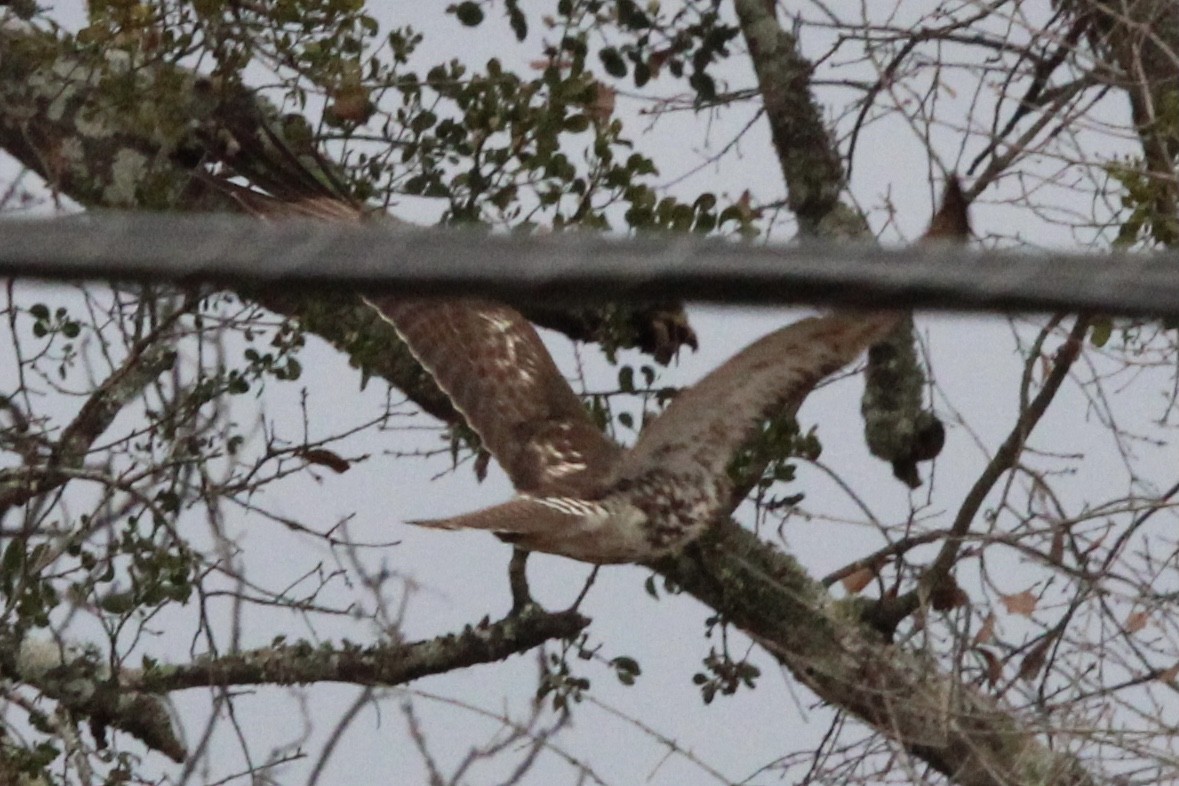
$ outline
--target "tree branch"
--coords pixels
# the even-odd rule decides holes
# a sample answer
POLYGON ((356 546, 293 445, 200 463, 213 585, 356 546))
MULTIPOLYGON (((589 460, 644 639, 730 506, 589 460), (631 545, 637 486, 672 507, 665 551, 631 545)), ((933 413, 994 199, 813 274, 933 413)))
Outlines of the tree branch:
POLYGON ((94 441, 104 432, 127 404, 138 396, 159 375, 173 366, 176 354, 167 338, 176 321, 187 311, 187 307, 180 307, 147 335, 135 342, 120 366, 90 395, 76 416, 63 430, 41 468, 27 467, 17 470, 0 470, 0 518, 9 509, 61 486, 69 479, 68 470, 80 468, 94 441), (39 469, 36 480, 29 481, 29 469, 39 469))
POLYGON ((1057 352, 1052 369, 1034 398, 1024 407, 1013 428, 965 497, 939 553, 922 580, 932 589, 947 575, 955 562, 964 537, 978 513, 984 500, 1003 473, 1014 467, 1028 438, 1056 396, 1079 354, 1091 321, 1087 316, 1077 318, 1065 342, 1057 352))
POLYGON ((1140 139, 1147 176, 1153 180, 1153 222, 1164 226, 1155 228, 1155 238, 1172 245, 1179 241, 1179 183, 1175 176, 1175 164, 1179 156, 1179 6, 1169 0, 1141 0, 1129 3, 1104 0, 1056 0, 1055 5, 1072 16, 1075 26, 1084 28, 1094 56, 1108 67, 1117 86, 1125 91, 1130 102, 1133 123, 1140 139))
POLYGON ((121 675, 123 685, 134 690, 157 693, 197 687, 256 685, 261 684, 288 685, 324 682, 341 682, 360 685, 390 686, 479 664, 495 662, 529 650, 549 640, 573 637, 591 622, 575 611, 549 612, 531 604, 519 612, 496 622, 466 627, 462 632, 406 644, 384 643, 363 647, 347 644, 326 646, 307 643, 280 644, 248 651, 199 658, 189 665, 160 665, 121 675))
POLYGON ((399 685, 430 675, 501 660, 527 651, 549 640, 573 637, 591 622, 575 611, 547 612, 533 605, 521 612, 499 621, 466 628, 463 632, 407 644, 384 643, 363 648, 353 645, 325 646, 304 642, 204 658, 182 665, 155 665, 139 670, 125 669, 112 676, 106 664, 92 652, 70 652, 54 642, 26 636, 22 642, 10 637, 0 649, 0 674, 34 688, 78 715, 88 718, 100 742, 108 725, 130 734, 150 748, 182 762, 187 752, 175 735, 167 711, 155 695, 195 687, 255 685, 261 684, 288 685, 329 681, 382 686, 399 685))
POLYGON ((961 786, 1006 786, 1035 783, 1050 786, 1095 786, 1095 782, 1070 753, 1054 751, 1039 741, 1036 730, 995 700, 941 671, 923 653, 889 645, 876 630, 860 620, 858 600, 834 601, 821 583, 811 579, 801 565, 734 523, 726 521, 701 540, 695 553, 665 558, 650 566, 749 634, 822 699, 853 714, 961 786))
MULTIPOLYGON (((780 26, 775 16, 776 4, 762 0, 733 0, 741 30, 748 45, 770 127, 775 150, 779 159, 788 193, 788 207, 798 218, 801 230, 808 234, 818 233, 821 222, 829 222, 840 206, 839 196, 845 183, 841 158, 826 128, 810 89, 813 67, 799 52, 795 37, 780 26)), ((864 236, 868 226, 857 212, 843 207, 835 216, 846 222, 846 229, 837 235, 864 236)))

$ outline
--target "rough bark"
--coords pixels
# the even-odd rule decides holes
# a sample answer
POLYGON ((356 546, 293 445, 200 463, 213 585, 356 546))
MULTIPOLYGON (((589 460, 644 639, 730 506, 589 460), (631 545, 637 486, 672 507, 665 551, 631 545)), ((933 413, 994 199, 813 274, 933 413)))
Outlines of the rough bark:
POLYGON ((100 740, 107 726, 129 733, 147 746, 181 762, 187 752, 173 731, 169 715, 155 694, 196 687, 247 685, 293 685, 327 681, 380 686, 400 685, 425 676, 502 660, 533 648, 549 640, 573 637, 591 621, 573 611, 550 613, 531 605, 516 615, 428 640, 409 643, 383 643, 362 648, 356 645, 323 646, 306 642, 277 645, 256 650, 201 657, 188 664, 157 664, 141 670, 124 670, 112 676, 105 661, 92 652, 69 652, 53 641, 26 634, 23 640, 10 634, 0 641, 0 675, 33 687, 77 715, 88 718, 100 740))
MULTIPOLYGON (((918 654, 887 645, 879 633, 864 623, 865 614, 831 601, 822 584, 811 579, 792 559, 774 551, 737 527, 723 527, 716 538, 701 545, 702 560, 665 560, 655 567, 690 592, 723 613, 749 633, 822 698, 854 714, 958 784, 1086 784, 1094 782, 1074 757, 1045 747, 1036 730, 987 697, 943 674, 918 654)), ((788 204, 797 216, 802 231, 839 237, 867 235, 864 218, 839 200, 844 174, 841 160, 810 91, 812 65, 800 54, 796 40, 775 18, 775 4, 756 0, 733 0, 740 26, 749 49, 789 196, 788 204)), ((912 331, 909 323, 897 332, 912 331)))
POLYGON ((1155 211, 1158 219, 1170 222, 1171 231, 1159 234, 1173 244, 1179 232, 1179 184, 1175 176, 1175 166, 1179 153, 1179 6, 1171 0, 1137 0, 1114 2, 1103 0, 1059 0, 1057 5, 1087 31, 1086 38, 1097 60, 1106 66, 1106 77, 1125 92, 1130 104, 1132 120, 1139 137, 1148 174, 1156 185, 1155 211))
MULTIPOLYGON (((757 0, 734 0, 740 28, 749 48, 774 145, 788 193, 787 204, 798 220, 801 233, 829 238, 870 239, 869 228, 862 214, 840 201, 845 175, 842 159, 824 123, 820 110, 811 93, 812 64, 799 52, 797 39, 777 22, 774 4, 757 0)), ((916 462, 931 460, 941 451, 942 424, 932 412, 923 408, 925 373, 917 359, 915 329, 911 317, 903 321, 889 339, 875 347, 869 355, 867 382, 862 408, 865 419, 865 437, 874 454, 893 463, 895 475, 912 488, 921 484, 916 462), (899 388, 910 393, 902 397, 894 395, 899 388)))
POLYGON ((993 699, 943 673, 925 654, 886 643, 878 632, 863 622, 858 602, 834 601, 821 583, 811 578, 799 563, 733 523, 720 526, 689 553, 657 562, 651 566, 748 633, 825 701, 854 715, 960 786, 1012 786, 1016 784, 1050 784, 1054 786, 1087 786, 1097 783, 1069 752, 1047 748, 1039 737, 1042 731, 993 699))
POLYGON ((159 665, 140 671, 123 673, 124 685, 136 690, 162 692, 195 687, 255 685, 260 684, 285 685, 339 682, 361 685, 386 686, 403 684, 422 677, 505 659, 553 639, 572 638, 590 623, 589 619, 573 611, 550 613, 530 604, 519 613, 493 623, 485 622, 457 633, 405 644, 388 643, 364 647, 353 645, 324 646, 307 642, 276 645, 255 650, 203 657, 189 664, 159 665))

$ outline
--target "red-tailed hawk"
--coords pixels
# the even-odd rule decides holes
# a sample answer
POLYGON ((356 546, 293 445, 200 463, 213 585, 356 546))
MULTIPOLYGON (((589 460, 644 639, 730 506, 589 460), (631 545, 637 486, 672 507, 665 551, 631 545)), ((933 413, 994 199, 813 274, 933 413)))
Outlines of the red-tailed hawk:
MULTIPOLYGON (((726 466, 770 414, 796 410, 818 381, 855 360, 865 348, 889 335, 903 315, 895 312, 848 312, 804 319, 758 339, 673 400, 669 406, 642 430, 634 447, 624 450, 600 431, 551 358, 532 325, 511 307, 481 299, 412 299, 384 296, 366 299, 393 326, 509 476, 518 495, 502 504, 449 518, 411 523, 441 529, 484 529, 526 550, 548 552, 596 564, 642 562, 676 551, 703 534, 731 500, 726 466)), ((294 212, 334 219, 359 219, 359 211, 347 203, 321 199, 283 206, 260 195, 240 194, 250 211, 266 215, 294 212)), ((965 201, 947 197, 926 237, 959 236, 965 231, 965 201)), ((953 183, 947 196, 960 195, 953 183)))

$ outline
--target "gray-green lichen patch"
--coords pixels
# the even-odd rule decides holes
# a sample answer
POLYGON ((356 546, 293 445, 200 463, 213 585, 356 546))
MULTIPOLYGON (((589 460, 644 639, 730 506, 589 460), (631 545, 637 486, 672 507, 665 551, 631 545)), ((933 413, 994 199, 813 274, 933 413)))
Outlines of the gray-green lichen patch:
POLYGON ((111 181, 104 190, 103 194, 105 203, 112 206, 133 207, 138 204, 137 192, 139 184, 145 180, 148 169, 148 158, 140 152, 127 148, 122 148, 116 153, 111 169, 111 181))

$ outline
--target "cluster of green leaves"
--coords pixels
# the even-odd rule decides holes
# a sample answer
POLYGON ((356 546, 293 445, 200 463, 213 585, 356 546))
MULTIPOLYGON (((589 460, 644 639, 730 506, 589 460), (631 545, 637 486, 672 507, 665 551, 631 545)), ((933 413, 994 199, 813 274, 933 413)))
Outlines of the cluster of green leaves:
POLYGON ((49 626, 49 613, 60 603, 60 596, 51 578, 44 572, 52 553, 50 545, 44 542, 37 542, 25 537, 13 537, 9 541, 0 560, 0 592, 8 609, 15 613, 6 620, 13 630, 18 631, 49 626))
MULTIPOLYGON (((200 0, 189 14, 171 18, 168 28, 191 45, 209 47, 218 53, 218 71, 239 75, 250 61, 272 67, 281 85, 277 103, 322 113, 310 128, 310 142, 335 144, 332 155, 345 163, 345 176, 357 196, 387 203, 404 196, 442 201, 444 221, 485 223, 519 228, 581 226, 707 232, 722 230, 749 233, 754 217, 738 204, 725 204, 713 193, 685 202, 661 194, 651 181, 658 174, 653 160, 635 151, 613 109, 612 67, 593 57, 589 41, 600 39, 601 23, 616 24, 624 36, 637 35, 625 53, 649 79, 655 62, 680 75, 691 61, 691 81, 704 94, 713 90, 704 68, 725 53, 724 45, 736 32, 719 22, 714 3, 694 3, 668 20, 654 8, 642 9, 634 3, 560 2, 555 16, 544 16, 544 60, 534 63, 535 76, 512 70, 493 57, 480 70, 457 61, 435 64, 421 71, 410 68, 423 36, 408 26, 381 33, 359 0, 286 0, 267 6, 266 16, 223 0, 200 0)), ((471 26, 483 23, 485 3, 465 2, 450 7, 460 23, 471 26)), ((529 22, 515 2, 506 3, 508 23, 521 40, 528 35, 529 22)), ((127 0, 107 0, 100 18, 108 20, 127 0)))
POLYGON ((571 710, 571 703, 578 703, 591 686, 590 679, 574 674, 570 662, 570 656, 575 655, 577 660, 585 661, 596 660, 603 662, 613 671, 620 683, 626 686, 633 686, 643 670, 637 660, 628 656, 617 656, 605 661, 600 654, 601 645, 590 646, 588 634, 583 633, 573 639, 564 641, 560 651, 549 653, 537 692, 538 700, 552 694, 554 710, 571 710))
POLYGON ((399 193, 447 200, 446 218, 449 222, 507 224, 523 230, 544 223, 556 228, 573 225, 608 229, 620 216, 628 228, 710 232, 731 221, 734 229, 744 229, 750 222, 737 206, 719 207, 716 195, 706 194, 690 204, 662 196, 647 181, 658 173, 652 159, 633 151, 620 120, 612 116, 613 92, 586 68, 583 40, 566 36, 538 76, 529 80, 508 70, 494 57, 481 73, 472 73, 458 61, 433 67, 420 84, 413 75, 405 75, 399 85, 404 105, 393 114, 402 133, 394 141, 400 153, 387 169, 391 189, 399 193), (568 151, 581 147, 581 160, 568 151))
POLYGON ((1175 186, 1169 180, 1152 175, 1142 160, 1129 160, 1106 167, 1109 175, 1122 185, 1122 205, 1126 213, 1117 232, 1115 247, 1127 248, 1146 242, 1169 248, 1179 242, 1179 218, 1174 213, 1175 186))
MULTIPOLYGON (((656 403, 661 406, 667 403, 675 395, 676 389, 667 386, 656 389, 657 372, 654 367, 648 364, 640 364, 637 369, 642 377, 642 387, 636 386, 635 373, 635 367, 629 364, 619 365, 617 375, 619 392, 628 396, 632 396, 641 394, 645 396, 653 394, 656 403)), ((642 427, 642 422, 637 422, 632 414, 628 412, 618 412, 617 417, 618 423, 627 429, 637 433, 642 427)))
POLYGON ((574 674, 567 656, 574 651, 581 660, 588 660, 593 657, 593 652, 585 647, 587 636, 583 634, 573 641, 566 641, 560 652, 550 652, 536 694, 538 700, 551 695, 553 710, 568 711, 571 707, 571 703, 579 703, 583 695, 590 687, 589 679, 574 674))
POLYGON ((704 670, 693 675, 693 682, 700 687, 704 704, 710 704, 718 693, 725 695, 733 695, 743 685, 749 688, 755 688, 756 680, 760 675, 760 670, 746 659, 735 660, 726 652, 717 652, 714 647, 703 660, 704 670))
POLYGON ((38 352, 39 356, 56 363, 56 372, 59 379, 65 379, 70 369, 77 360, 77 346, 75 342, 84 329, 82 323, 72 317, 66 307, 58 307, 52 310, 45 303, 36 303, 29 307, 28 312, 33 320, 31 331, 33 336, 44 341, 38 352))
POLYGON ((782 497, 770 496, 770 490, 775 484, 794 482, 796 466, 793 459, 817 460, 823 449, 814 428, 802 434, 795 418, 788 414, 779 414, 765 422, 752 440, 735 455, 728 467, 728 475, 737 488, 746 488, 752 484, 757 498, 762 506, 772 509, 797 505, 805 496, 800 493, 782 497))
POLYGON ((104 557, 105 571, 95 576, 91 589, 97 593, 99 607, 111 614, 122 615, 137 611, 143 613, 170 602, 185 603, 194 589, 200 559, 183 541, 175 537, 172 528, 157 514, 165 512, 172 521, 180 506, 180 497, 168 492, 162 492, 156 497, 160 504, 152 524, 142 526, 143 517, 133 515, 127 519, 119 538, 104 557), (99 587, 115 581, 121 571, 130 586, 127 590, 103 591, 99 587))
MULTIPOLYGON (((688 204, 660 194, 647 181, 658 173, 652 160, 634 151, 612 109, 614 92, 607 81, 627 75, 625 58, 634 64, 636 85, 643 86, 664 64, 676 78, 682 75, 686 56, 694 63, 690 82, 702 98, 715 96, 715 85, 705 68, 724 52, 736 30, 719 22, 715 3, 691 4, 667 20, 653 3, 645 10, 631 0, 615 2, 561 0, 554 16, 544 16, 544 28, 559 36, 545 46, 541 77, 529 80, 505 70, 497 60, 489 62, 485 74, 465 77, 457 64, 431 70, 429 85, 464 111, 461 123, 466 135, 450 139, 450 148, 473 165, 450 181, 451 218, 467 221, 488 218, 478 210, 479 195, 501 211, 496 220, 527 225, 544 219, 556 227, 574 224, 603 229, 614 225, 612 205, 622 205, 622 221, 630 229, 709 232, 728 227, 736 232, 749 232, 753 217, 738 204, 721 205, 715 194, 703 194, 688 204), (592 68, 590 39, 599 40, 604 25, 616 25, 622 37, 635 36, 621 51, 609 46, 598 53, 604 77, 592 68), (576 162, 564 151, 580 141, 568 137, 591 134, 583 162, 576 162)), ((436 166, 437 159, 423 162, 421 175, 411 181, 420 193, 440 194, 448 188, 436 166)), ((450 8, 462 23, 473 26, 485 22, 481 3, 464 2, 450 8)), ((522 40, 529 24, 515 3, 508 4, 509 23, 522 40)), ((412 144, 404 155, 420 150, 412 144)))
MULTIPOLYGON (((641 4, 633 0, 558 0, 555 17, 544 17, 549 27, 558 27, 566 31, 566 37, 585 43, 587 33, 612 27, 619 34, 598 50, 597 55, 605 72, 615 79, 631 77, 635 87, 641 88, 665 71, 677 80, 685 77, 700 103, 709 103, 717 99, 717 85, 708 69, 730 55, 729 46, 739 32, 736 27, 721 20, 719 0, 692 1, 677 5, 674 13, 667 12, 657 0, 641 4)), ((466 0, 448 8, 465 26, 477 26, 485 22, 483 3, 466 0)), ((509 23, 518 40, 525 40, 530 25, 516 0, 505 3, 509 23)), ((574 55, 584 59, 586 47, 580 46, 574 55)))
MULTIPOLYGON (((283 382, 296 381, 302 376, 302 365, 297 356, 305 344, 304 332, 294 320, 286 320, 269 338, 268 349, 260 349, 250 346, 243 350, 244 365, 240 368, 230 369, 225 372, 225 388, 230 394, 241 395, 253 389, 259 393, 267 378, 283 382)), ((266 334, 247 329, 242 333, 246 340, 252 343, 266 334)))
POLYGON ((49 307, 43 303, 36 303, 29 308, 29 312, 34 320, 32 327, 33 335, 39 338, 49 337, 53 334, 59 334, 68 339, 74 339, 78 337, 82 329, 81 323, 71 318, 68 311, 65 307, 59 307, 51 313, 49 307))
MULTIPOLYGON (((11 745, 6 743, 0 744, 0 758, 4 763, 7 772, 16 775, 16 784, 53 783, 47 771, 61 753, 57 746, 52 740, 43 740, 32 744, 11 745)), ((52 737, 57 734, 57 729, 47 714, 40 712, 29 713, 30 722, 37 731, 52 737)))
MULTIPOLYGON (((1151 171, 1150 162, 1140 158, 1127 158, 1107 165, 1106 170, 1110 177, 1122 186, 1122 205, 1127 214, 1122 222, 1115 240, 1115 247, 1127 248, 1145 241, 1167 248, 1173 247, 1179 239, 1179 218, 1175 214, 1175 203, 1179 198, 1172 178, 1151 171)), ((1155 118, 1151 127, 1141 132, 1161 141, 1172 151, 1179 150, 1179 90, 1173 88, 1160 91, 1154 107, 1155 118)))

